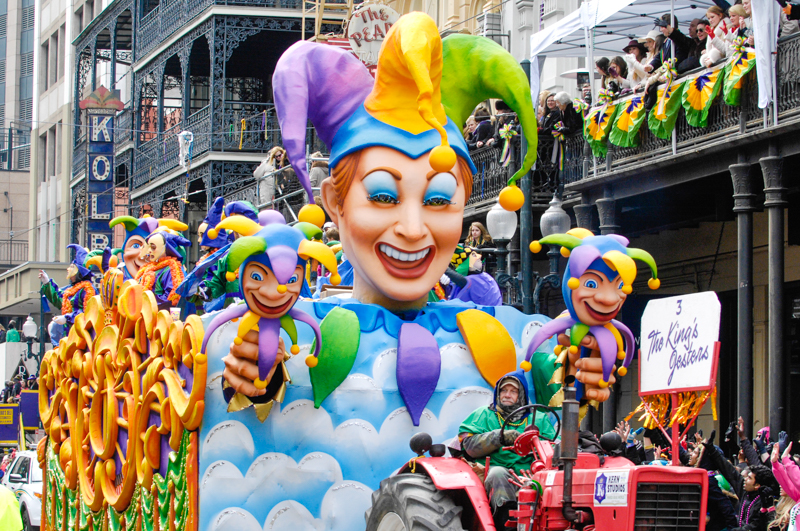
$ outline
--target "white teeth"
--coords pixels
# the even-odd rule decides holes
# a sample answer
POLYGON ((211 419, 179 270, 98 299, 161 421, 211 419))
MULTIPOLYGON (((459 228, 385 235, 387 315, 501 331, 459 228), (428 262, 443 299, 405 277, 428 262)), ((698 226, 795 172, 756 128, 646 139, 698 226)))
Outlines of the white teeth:
POLYGON ((397 260, 411 262, 419 260, 425 257, 429 253, 430 249, 426 249, 413 253, 406 253, 398 250, 385 244, 380 244, 379 250, 385 254, 397 260))

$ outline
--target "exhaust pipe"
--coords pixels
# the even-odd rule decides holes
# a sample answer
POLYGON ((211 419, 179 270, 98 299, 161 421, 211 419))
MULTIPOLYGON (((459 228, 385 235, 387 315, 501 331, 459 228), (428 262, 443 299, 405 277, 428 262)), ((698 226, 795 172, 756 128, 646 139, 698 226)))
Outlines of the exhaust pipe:
POLYGON ((562 422, 561 453, 560 458, 564 465, 562 508, 562 514, 568 522, 576 523, 582 520, 582 514, 573 508, 572 490, 573 474, 573 468, 577 458, 578 451, 579 403, 576 398, 576 389, 573 385, 575 380, 574 376, 569 376, 565 378, 564 397, 562 408, 562 422))

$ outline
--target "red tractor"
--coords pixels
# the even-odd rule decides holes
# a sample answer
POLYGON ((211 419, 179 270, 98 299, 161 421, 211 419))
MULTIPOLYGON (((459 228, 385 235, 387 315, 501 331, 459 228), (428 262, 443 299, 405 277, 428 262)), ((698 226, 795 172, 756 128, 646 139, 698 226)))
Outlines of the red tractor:
MULTIPOLYGON (((560 444, 544 438, 535 426, 529 427, 516 441, 512 449, 522 456, 533 455, 531 471, 535 481, 518 491, 518 508, 512 511, 506 527, 524 531, 551 531, 576 529, 586 531, 705 531, 708 482, 706 470, 686 467, 636 466, 624 457, 606 457, 602 465, 598 455, 578 452, 578 404, 575 388, 566 386, 562 411, 564 423, 560 444)), ((489 502, 483 483, 468 464, 461 459, 444 457, 445 445, 432 445, 429 435, 419 434, 412 441, 412 450, 422 456, 412 460, 391 477, 383 481, 372 497, 372 506, 366 513, 367 531, 418 531, 422 530, 471 531, 495 531, 495 527, 489 502)), ((536 404, 522 407, 528 410, 544 409, 556 414, 549 407, 536 404)))

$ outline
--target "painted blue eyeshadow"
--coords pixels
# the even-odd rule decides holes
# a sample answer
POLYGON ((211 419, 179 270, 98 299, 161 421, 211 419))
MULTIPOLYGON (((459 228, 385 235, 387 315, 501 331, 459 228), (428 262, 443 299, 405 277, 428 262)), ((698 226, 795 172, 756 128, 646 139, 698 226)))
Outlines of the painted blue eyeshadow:
POLYGON ((369 196, 374 197, 385 194, 397 200, 398 194, 396 181, 393 175, 386 171, 379 170, 371 173, 364 178, 362 182, 369 196))
POLYGON ((424 201, 426 202, 435 199, 444 199, 448 201, 451 201, 457 189, 457 182, 455 177, 449 173, 439 173, 430 180, 425 194, 424 201))

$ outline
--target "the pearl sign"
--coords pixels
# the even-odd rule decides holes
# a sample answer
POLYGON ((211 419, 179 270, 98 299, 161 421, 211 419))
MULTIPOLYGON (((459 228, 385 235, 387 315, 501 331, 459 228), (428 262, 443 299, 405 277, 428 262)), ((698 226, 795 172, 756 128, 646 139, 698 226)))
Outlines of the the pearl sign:
POLYGON ((399 14, 390 7, 380 4, 368 4, 355 11, 351 17, 347 27, 347 36, 350 42, 352 52, 363 62, 367 65, 375 65, 382 44, 391 27, 399 18, 399 14))

